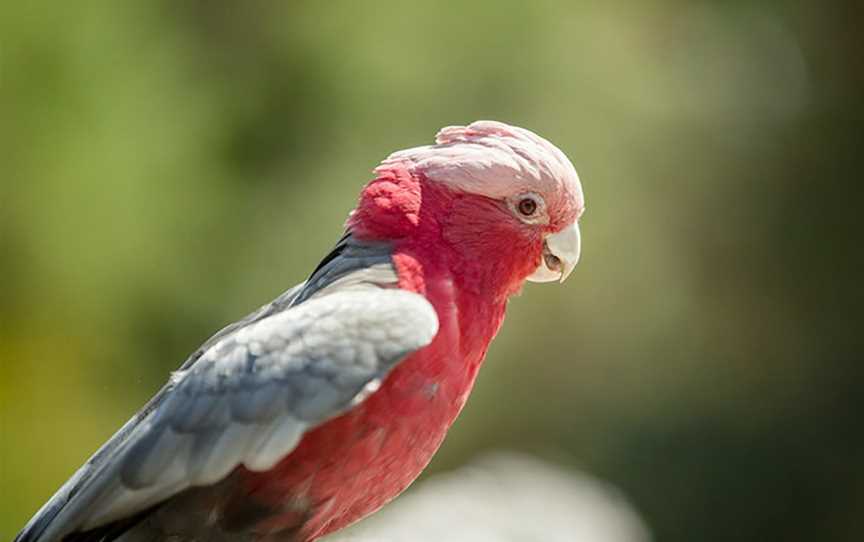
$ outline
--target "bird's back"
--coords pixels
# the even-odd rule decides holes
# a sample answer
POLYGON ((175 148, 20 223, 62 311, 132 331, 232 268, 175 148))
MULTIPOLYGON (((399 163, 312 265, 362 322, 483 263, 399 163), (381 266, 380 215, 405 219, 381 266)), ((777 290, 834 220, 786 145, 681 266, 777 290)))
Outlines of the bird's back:
MULTIPOLYGON (((170 382, 72 477, 17 535, 15 542, 197 541, 258 540, 267 533, 281 531, 281 541, 302 540, 300 528, 308 522, 310 511, 321 509, 299 503, 304 487, 285 488, 273 501, 257 501, 248 480, 260 474, 271 479, 274 465, 291 463, 292 449, 309 446, 303 437, 358 406, 408 354, 429 343, 438 330, 433 307, 419 295, 398 290, 388 244, 359 242, 348 236, 323 260, 310 279, 248 317, 218 333, 186 361, 170 382), (276 517, 285 524, 274 528, 265 523, 276 517)), ((310 453, 320 464, 339 458, 327 456, 325 447, 321 453, 310 453)))
POLYGON ((408 356, 387 377, 376 391, 356 407, 306 433, 295 450, 270 471, 257 473, 241 467, 225 480, 212 487, 191 490, 174 498, 118 539, 123 542, 249 541, 274 539, 284 542, 307 542, 340 529, 374 512, 399 494, 419 476, 442 442, 447 431, 467 399, 485 349, 477 348, 472 360, 466 359, 449 345, 460 343, 459 310, 450 281, 441 281, 441 289, 429 280, 430 300, 434 298, 440 324, 440 332, 429 346, 408 356))

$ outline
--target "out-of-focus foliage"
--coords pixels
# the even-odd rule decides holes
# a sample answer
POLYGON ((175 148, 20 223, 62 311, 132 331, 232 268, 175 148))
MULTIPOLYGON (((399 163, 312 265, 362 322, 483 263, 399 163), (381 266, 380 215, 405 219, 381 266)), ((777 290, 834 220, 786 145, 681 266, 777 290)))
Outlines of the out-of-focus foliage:
POLYGON ((8 540, 51 493, 164 382, 169 372, 211 332, 304 278, 340 233, 342 221, 375 163, 394 149, 427 143, 440 126, 490 117, 534 129, 566 150, 583 178, 589 208, 583 220, 584 259, 566 285, 531 285, 511 304, 509 318, 492 349, 474 395, 432 468, 452 468, 486 448, 508 446, 559 458, 611 481, 625 491, 660 541, 864 540, 864 446, 861 353, 862 260, 858 233, 864 84, 861 2, 704 2, 651 0, 600 2, 277 2, 34 1, 0 5, 0 538, 8 540))

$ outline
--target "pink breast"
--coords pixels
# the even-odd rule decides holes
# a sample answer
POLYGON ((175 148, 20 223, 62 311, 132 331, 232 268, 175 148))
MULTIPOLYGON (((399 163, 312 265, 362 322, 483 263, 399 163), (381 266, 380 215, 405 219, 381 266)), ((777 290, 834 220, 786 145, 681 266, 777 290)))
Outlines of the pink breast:
POLYGON ((348 525, 375 511, 407 488, 420 474, 441 444, 447 431, 464 404, 473 384, 485 347, 465 350, 461 340, 455 304, 449 300, 444 303, 435 303, 440 323, 439 332, 432 344, 405 359, 387 377, 380 388, 362 403, 347 413, 327 422, 306 434, 296 449, 272 470, 264 473, 246 473, 244 484, 250 498, 270 506, 278 503, 283 513, 266 520, 255 529, 262 534, 294 529, 302 541, 312 540, 348 525))

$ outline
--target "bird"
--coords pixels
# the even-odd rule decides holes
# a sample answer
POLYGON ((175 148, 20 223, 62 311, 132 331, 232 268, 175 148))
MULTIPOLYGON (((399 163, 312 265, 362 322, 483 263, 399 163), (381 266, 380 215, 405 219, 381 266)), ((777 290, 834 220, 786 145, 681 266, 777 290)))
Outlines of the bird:
POLYGON ((209 338, 168 378, 166 384, 51 497, 18 534, 14 542, 312 542, 374 513, 406 489, 428 464, 466 402, 490 344, 502 325, 508 300, 522 290, 525 282, 563 282, 575 267, 582 251, 579 221, 585 208, 582 186, 573 164, 558 147, 528 129, 488 120, 440 129, 433 144, 397 151, 379 163, 345 222, 343 235, 305 281, 209 338))

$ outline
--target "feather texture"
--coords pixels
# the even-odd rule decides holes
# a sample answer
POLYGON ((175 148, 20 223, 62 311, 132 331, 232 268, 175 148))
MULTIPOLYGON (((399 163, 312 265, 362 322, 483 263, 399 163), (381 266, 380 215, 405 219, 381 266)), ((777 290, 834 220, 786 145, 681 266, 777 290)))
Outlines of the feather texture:
POLYGON ((210 341, 172 376, 165 388, 67 483, 15 540, 22 542, 59 540, 71 532, 90 530, 136 514, 192 487, 215 484, 241 465, 252 471, 267 470, 294 449, 304 432, 361 401, 405 355, 429 343, 437 331, 437 318, 430 304, 419 295, 390 287, 396 282, 387 246, 361 244, 348 236, 336 248, 337 255, 326 260, 307 282, 253 314, 239 325, 230 326, 210 341), (382 328, 391 330, 385 334, 375 331, 382 328))

